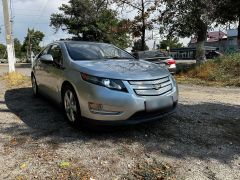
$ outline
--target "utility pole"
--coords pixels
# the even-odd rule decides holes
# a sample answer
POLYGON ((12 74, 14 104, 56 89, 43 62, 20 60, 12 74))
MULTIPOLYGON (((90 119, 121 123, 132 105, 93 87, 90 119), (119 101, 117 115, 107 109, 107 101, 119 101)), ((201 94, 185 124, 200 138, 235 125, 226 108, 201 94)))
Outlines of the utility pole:
POLYGON ((9 0, 2 0, 3 12, 4 18, 5 30, 6 38, 7 50, 8 58, 9 68, 9 72, 15 72, 15 60, 14 49, 12 33, 11 29, 11 25, 9 16, 8 1, 9 0))

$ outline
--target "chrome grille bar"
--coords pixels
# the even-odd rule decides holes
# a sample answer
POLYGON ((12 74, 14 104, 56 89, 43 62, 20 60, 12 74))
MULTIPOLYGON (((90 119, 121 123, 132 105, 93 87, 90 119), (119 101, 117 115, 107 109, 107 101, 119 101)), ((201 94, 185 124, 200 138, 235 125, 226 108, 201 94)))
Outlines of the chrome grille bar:
POLYGON ((172 91, 172 83, 169 77, 169 76, 155 80, 151 80, 133 81, 129 81, 129 83, 136 94, 142 96, 159 96, 167 93, 171 91, 172 91))

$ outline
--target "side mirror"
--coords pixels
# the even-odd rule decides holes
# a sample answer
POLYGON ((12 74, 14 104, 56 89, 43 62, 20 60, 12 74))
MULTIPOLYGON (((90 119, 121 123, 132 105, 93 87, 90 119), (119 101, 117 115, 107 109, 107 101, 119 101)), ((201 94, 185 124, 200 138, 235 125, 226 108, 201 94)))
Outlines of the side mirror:
POLYGON ((48 54, 44 54, 46 55, 42 55, 40 58, 40 61, 47 63, 53 63, 53 59, 52 55, 48 54))

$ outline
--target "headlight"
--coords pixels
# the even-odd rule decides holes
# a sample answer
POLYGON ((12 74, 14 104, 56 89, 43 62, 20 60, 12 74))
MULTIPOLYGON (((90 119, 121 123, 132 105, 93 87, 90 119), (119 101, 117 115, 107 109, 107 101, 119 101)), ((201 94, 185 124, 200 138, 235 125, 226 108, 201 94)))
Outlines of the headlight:
POLYGON ((81 75, 83 80, 88 82, 94 84, 106 87, 110 89, 126 92, 128 92, 125 86, 121 80, 116 80, 112 79, 104 78, 93 76, 87 74, 81 73, 81 75))

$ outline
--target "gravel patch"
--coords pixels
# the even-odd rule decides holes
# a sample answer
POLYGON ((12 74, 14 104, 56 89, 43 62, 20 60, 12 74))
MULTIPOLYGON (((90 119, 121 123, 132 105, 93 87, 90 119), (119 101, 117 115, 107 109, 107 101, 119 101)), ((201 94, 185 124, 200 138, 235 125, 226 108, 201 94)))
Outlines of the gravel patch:
POLYGON ((110 132, 101 131, 95 132, 87 130, 83 131, 72 128, 65 120, 62 109, 55 104, 43 98, 33 98, 30 86, 7 88, 1 79, 0 84, 0 165, 0 179, 107 179, 225 179, 240 179, 240 89, 234 88, 219 88, 184 85, 179 85, 180 93, 179 106, 176 113, 155 123, 146 124, 116 129, 110 132))

